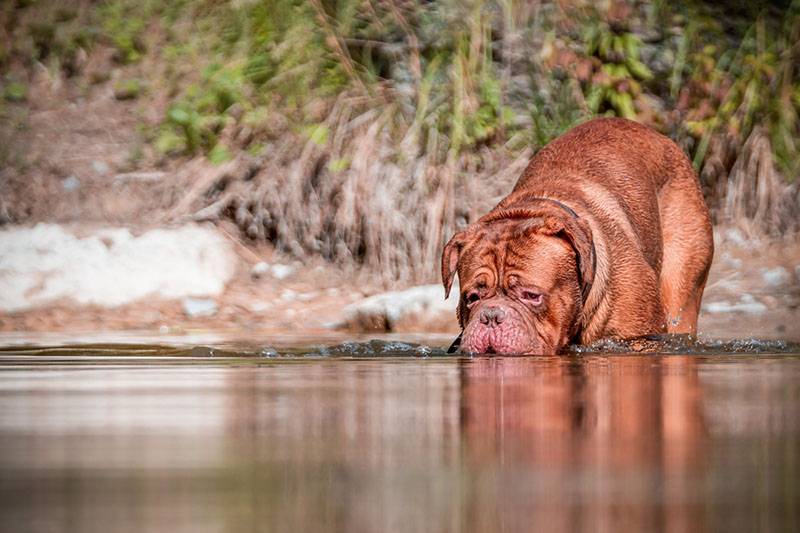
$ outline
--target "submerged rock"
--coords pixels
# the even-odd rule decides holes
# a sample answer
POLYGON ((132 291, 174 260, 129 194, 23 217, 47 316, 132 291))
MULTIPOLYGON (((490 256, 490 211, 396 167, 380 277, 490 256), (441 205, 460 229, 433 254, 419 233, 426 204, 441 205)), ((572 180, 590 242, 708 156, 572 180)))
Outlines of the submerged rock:
POLYGON ((350 341, 332 346, 319 346, 315 354, 324 357, 389 357, 393 356, 406 357, 419 357, 442 356, 447 355, 443 349, 412 343, 374 339, 366 342, 358 342, 350 341))
POLYGON ((277 357, 281 354, 273 347, 266 346, 261 349, 258 354, 260 357, 271 358, 277 357))

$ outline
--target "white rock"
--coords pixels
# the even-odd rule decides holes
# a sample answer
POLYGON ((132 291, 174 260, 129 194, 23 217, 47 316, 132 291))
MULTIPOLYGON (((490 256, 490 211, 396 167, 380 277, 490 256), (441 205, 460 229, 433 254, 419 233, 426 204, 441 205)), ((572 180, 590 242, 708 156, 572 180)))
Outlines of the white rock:
POLYGON ((191 225, 176 228, 151 230, 135 238, 128 229, 114 228, 97 231, 87 237, 79 238, 58 224, 40 224, 32 228, 10 227, 0 230, 0 311, 18 311, 42 306, 62 298, 70 299, 79 304, 92 304, 107 307, 121 306, 148 297, 175 299, 215 296, 221 293, 234 274, 237 260, 230 242, 213 228, 191 225))
POLYGON ((265 311, 270 308, 270 304, 266 302, 260 301, 256 301, 248 304, 248 308, 255 313, 260 313, 265 311))
POLYGON ((446 313, 454 315, 459 299, 459 290, 457 284, 454 285, 449 298, 445 301, 442 285, 435 284, 414 287, 404 290, 381 293, 350 304, 343 309, 345 323, 371 322, 376 318, 380 322, 384 322, 391 328, 396 324, 406 319, 417 318, 422 320, 446 313))
POLYGON ((732 257, 730 253, 724 252, 721 257, 721 259, 725 265, 735 269, 741 268, 744 262, 740 259, 732 257))
POLYGON ((756 300, 753 295, 748 293, 745 293, 741 295, 740 300, 741 303, 750 304, 756 302, 756 300))
POLYGON ((78 189, 80 186, 80 182, 76 176, 71 175, 62 182, 62 186, 64 190, 69 192, 78 189))
POLYGON ((741 281, 732 277, 718 280, 715 284, 719 289, 721 289, 733 292, 738 292, 741 288, 741 281))
POLYGON ((109 168, 108 164, 103 161, 98 160, 94 160, 91 164, 94 171, 99 174, 106 174, 109 172, 109 168))
POLYGON ((282 280, 288 277, 294 273, 295 269, 293 266, 280 264, 273 264, 270 268, 272 274, 277 280, 282 280))
POLYGON ((186 298, 183 302, 184 313, 190 317, 195 317, 212 316, 216 314, 218 310, 217 303, 213 300, 207 299, 186 298))
POLYGON ((281 294, 280 299, 285 302, 292 302, 296 300, 297 298, 297 293, 294 291, 290 289, 285 289, 281 294))
POLYGON ((725 235, 725 239, 730 242, 738 246, 745 247, 748 243, 747 238, 737 229, 733 228, 726 231, 725 235))
POLYGON ((761 272, 764 283, 768 286, 774 287, 788 284, 791 276, 788 270, 780 266, 773 268, 763 268, 761 272))
POLYGON ((702 307, 703 311, 711 313, 737 313, 762 314, 767 311, 767 306, 762 303, 757 301, 751 294, 743 294, 738 303, 732 303, 728 301, 722 301, 705 303, 702 307))
POLYGON ((270 265, 267 263, 262 261, 257 263, 252 267, 250 272, 252 277, 255 279, 258 279, 262 277, 270 271, 270 265))

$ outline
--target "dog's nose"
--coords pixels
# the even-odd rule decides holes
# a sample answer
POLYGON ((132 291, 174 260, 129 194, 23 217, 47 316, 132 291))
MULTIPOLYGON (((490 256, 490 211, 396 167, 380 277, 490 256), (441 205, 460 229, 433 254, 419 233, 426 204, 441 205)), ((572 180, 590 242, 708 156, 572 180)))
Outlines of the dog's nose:
POLYGON ((498 325, 502 323, 506 315, 504 310, 500 307, 491 306, 493 307, 486 307, 481 311, 479 316, 481 323, 491 326, 498 325))

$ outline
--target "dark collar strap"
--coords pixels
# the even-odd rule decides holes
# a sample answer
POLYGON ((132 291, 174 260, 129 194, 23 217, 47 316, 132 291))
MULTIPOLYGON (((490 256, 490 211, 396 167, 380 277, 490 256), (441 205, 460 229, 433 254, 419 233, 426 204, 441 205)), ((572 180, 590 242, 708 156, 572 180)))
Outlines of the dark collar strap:
POLYGON ((462 339, 463 331, 458 334, 458 335, 456 339, 454 340, 450 346, 447 351, 447 354, 451 354, 457 352, 460 347, 462 339))
MULTIPOLYGON (((549 198, 539 197, 535 197, 530 200, 532 200, 548 202, 553 204, 565 211, 575 219, 580 218, 576 212, 572 208, 557 200, 549 198)), ((596 251, 593 237, 591 240, 592 272, 596 272, 596 251)), ((584 303, 591 288, 592 282, 585 283, 586 289, 582 293, 582 299, 584 303)))
POLYGON ((557 206, 572 216, 573 218, 578 219, 579 217, 577 213, 571 208, 565 204, 557 200, 549 198, 540 197, 536 197, 532 199, 534 200, 543 201, 551 203, 557 206))

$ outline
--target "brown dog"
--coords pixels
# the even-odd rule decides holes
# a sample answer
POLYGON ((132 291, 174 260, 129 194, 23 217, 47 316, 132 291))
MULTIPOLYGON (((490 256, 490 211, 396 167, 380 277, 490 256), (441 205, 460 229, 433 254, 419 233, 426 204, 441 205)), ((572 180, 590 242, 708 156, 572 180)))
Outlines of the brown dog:
POLYGON ((511 353, 556 354, 570 342, 590 343, 605 337, 630 338, 661 332, 695 334, 701 298, 713 254, 712 224, 696 176, 687 157, 671 140, 642 125, 624 119, 602 118, 579 125, 540 150, 523 173, 512 192, 486 215, 455 236, 445 246, 442 257, 442 274, 446 295, 457 271, 462 291, 457 314, 462 330, 461 351, 474 353, 511 353))

